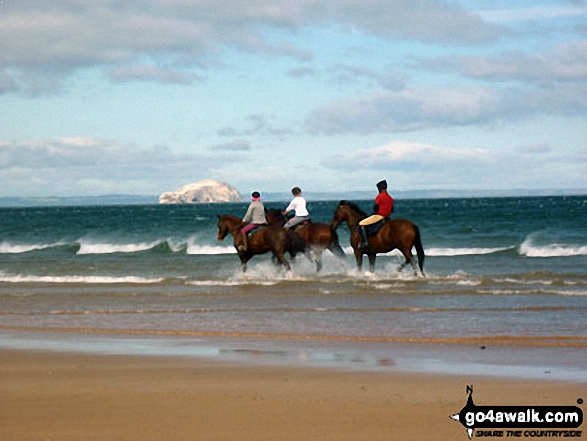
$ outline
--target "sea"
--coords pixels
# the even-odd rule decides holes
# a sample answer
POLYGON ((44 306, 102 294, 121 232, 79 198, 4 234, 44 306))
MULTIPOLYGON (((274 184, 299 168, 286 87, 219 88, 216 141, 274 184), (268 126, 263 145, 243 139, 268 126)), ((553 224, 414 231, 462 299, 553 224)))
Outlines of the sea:
MULTIPOLYGON (((217 214, 245 215, 247 203, 218 204, 18 207, 0 208, 0 348, 33 349, 200 357, 239 362, 323 366, 345 369, 437 372, 464 375, 495 375, 587 381, 587 196, 425 199, 396 199, 393 217, 410 219, 419 226, 425 252, 424 277, 413 274, 409 266, 400 273, 397 269, 403 258, 396 251, 377 257, 375 273, 358 272, 349 242, 349 230, 344 224, 337 229, 346 258, 337 258, 326 250, 320 274, 303 254, 296 257, 288 274, 275 265, 269 254, 253 257, 244 275, 230 236, 220 243, 217 239, 217 214)), ((307 201, 312 221, 329 223, 338 201, 307 201)), ((285 208, 287 201, 266 203, 266 208, 285 208)), ((373 201, 353 201, 369 212, 373 201)))

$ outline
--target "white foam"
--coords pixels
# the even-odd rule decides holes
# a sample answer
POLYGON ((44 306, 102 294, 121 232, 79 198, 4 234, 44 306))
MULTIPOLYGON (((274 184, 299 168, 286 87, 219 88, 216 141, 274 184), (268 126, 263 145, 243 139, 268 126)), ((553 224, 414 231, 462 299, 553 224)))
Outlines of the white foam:
POLYGON ((520 246, 519 253, 528 257, 565 257, 587 255, 587 246, 565 245, 558 244, 540 245, 534 245, 532 238, 528 237, 520 246))
POLYGON ((24 253, 36 250, 51 248, 56 246, 65 245, 64 243, 42 244, 24 244, 18 245, 12 244, 8 242, 2 242, 0 245, 0 254, 15 254, 24 253))
POLYGON ((507 250, 512 248, 510 247, 496 247, 494 248, 432 248, 425 250, 426 256, 445 256, 449 257, 451 256, 474 255, 483 255, 490 254, 507 250))
POLYGON ((236 254, 236 251, 233 245, 227 246, 199 245, 195 244, 188 244, 187 250, 187 254, 194 255, 208 255, 231 254, 236 254))
POLYGON ((110 243, 95 243, 85 240, 79 240, 80 250, 76 253, 80 255, 91 254, 100 254, 123 253, 131 253, 149 250, 164 242, 161 241, 154 241, 150 242, 122 244, 110 243))
POLYGON ((111 276, 50 276, 28 275, 10 274, 0 273, 0 282, 19 283, 65 283, 88 284, 118 284, 122 283, 129 284, 148 284, 159 283, 165 279, 161 278, 149 278, 130 276, 117 277, 111 276))
POLYGON ((270 286, 275 285, 279 283, 279 281, 257 280, 249 278, 243 277, 239 280, 235 279, 230 279, 222 281, 215 280, 211 280, 191 281, 186 282, 187 285, 202 286, 238 286, 254 284, 255 285, 270 286))

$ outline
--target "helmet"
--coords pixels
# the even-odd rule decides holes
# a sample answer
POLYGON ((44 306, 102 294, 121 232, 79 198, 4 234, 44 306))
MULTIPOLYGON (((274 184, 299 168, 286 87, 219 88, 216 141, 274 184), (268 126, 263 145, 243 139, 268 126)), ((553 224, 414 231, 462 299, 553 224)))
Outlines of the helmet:
POLYGON ((379 191, 380 190, 387 190, 387 184, 386 180, 379 181, 376 185, 379 191))

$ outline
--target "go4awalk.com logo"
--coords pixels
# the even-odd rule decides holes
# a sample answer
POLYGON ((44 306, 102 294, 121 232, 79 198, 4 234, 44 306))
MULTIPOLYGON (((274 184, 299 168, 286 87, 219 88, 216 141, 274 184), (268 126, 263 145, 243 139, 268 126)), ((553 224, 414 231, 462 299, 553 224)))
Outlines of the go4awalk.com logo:
MULTIPOLYGON (((583 431, 578 430, 583 422, 583 414, 582 409, 576 406, 477 406, 473 401, 473 386, 467 386, 468 399, 466 404, 459 413, 452 415, 451 418, 460 422, 466 429, 470 440, 475 433, 475 437, 539 438, 550 437, 580 439, 583 431)), ((584 400, 578 399, 577 404, 582 405, 584 400)))

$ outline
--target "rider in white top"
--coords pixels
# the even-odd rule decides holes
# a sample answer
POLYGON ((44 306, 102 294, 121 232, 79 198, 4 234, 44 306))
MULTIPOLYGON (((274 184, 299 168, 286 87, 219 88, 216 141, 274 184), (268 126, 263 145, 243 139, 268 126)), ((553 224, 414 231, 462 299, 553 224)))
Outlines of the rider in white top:
POLYGON ((300 187, 296 187, 292 189, 292 194, 295 196, 283 213, 284 215, 293 210, 295 211, 295 216, 289 220, 287 222, 284 226, 284 228, 289 228, 309 219, 309 213, 306 207, 306 200, 303 198, 300 187))

